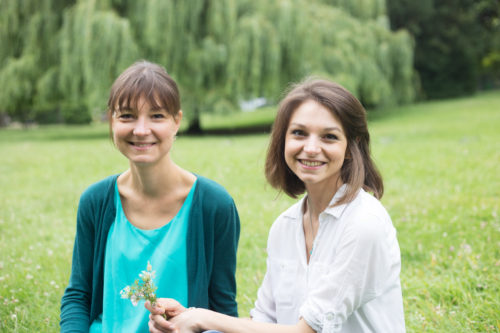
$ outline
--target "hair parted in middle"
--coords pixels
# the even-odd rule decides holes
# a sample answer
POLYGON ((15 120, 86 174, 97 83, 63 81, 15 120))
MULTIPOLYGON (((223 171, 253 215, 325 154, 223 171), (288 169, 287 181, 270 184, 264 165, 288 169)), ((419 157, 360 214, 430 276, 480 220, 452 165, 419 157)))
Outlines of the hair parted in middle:
POLYGON ((370 148, 370 138, 367 125, 365 109, 355 96, 339 84, 324 79, 308 78, 300 83, 292 85, 291 89, 281 102, 273 125, 265 165, 265 172, 268 182, 275 188, 294 198, 306 191, 305 185, 292 171, 286 163, 284 153, 286 135, 292 115, 299 106, 306 101, 312 100, 320 104, 331 112, 334 117, 340 122, 344 130, 347 141, 346 157, 341 168, 341 178, 343 183, 348 185, 344 194, 334 205, 338 205, 350 202, 354 199, 360 188, 373 193, 375 197, 380 199, 383 194, 383 180, 371 157, 370 148))

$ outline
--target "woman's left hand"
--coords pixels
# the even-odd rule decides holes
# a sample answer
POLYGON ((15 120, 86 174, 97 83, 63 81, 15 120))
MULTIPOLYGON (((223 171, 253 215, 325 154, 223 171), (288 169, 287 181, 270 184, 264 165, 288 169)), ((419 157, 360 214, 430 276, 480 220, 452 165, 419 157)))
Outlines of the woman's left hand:
POLYGON ((155 307, 152 306, 150 302, 145 302, 145 307, 151 312, 150 316, 150 320, 148 324, 150 333, 159 333, 163 332, 168 333, 194 333, 198 332, 198 326, 196 322, 196 317, 201 315, 197 313, 202 309, 185 309, 180 303, 173 299, 159 298, 155 307))
POLYGON ((173 299, 163 298, 158 298, 154 307, 149 301, 145 302, 145 306, 151 314, 149 315, 150 320, 148 324, 150 332, 155 333, 163 332, 170 333, 178 332, 178 329, 176 327, 169 319, 178 315, 186 311, 186 309, 180 303, 173 299))

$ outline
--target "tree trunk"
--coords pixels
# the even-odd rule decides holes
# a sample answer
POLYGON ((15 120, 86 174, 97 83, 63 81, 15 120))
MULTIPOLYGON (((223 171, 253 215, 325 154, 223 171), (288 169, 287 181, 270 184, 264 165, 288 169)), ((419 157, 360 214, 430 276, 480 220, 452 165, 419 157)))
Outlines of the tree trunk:
POLYGON ((203 132, 201 127, 200 116, 199 107, 195 107, 194 110, 194 115, 192 119, 190 120, 189 125, 186 132, 188 134, 202 134, 203 132))

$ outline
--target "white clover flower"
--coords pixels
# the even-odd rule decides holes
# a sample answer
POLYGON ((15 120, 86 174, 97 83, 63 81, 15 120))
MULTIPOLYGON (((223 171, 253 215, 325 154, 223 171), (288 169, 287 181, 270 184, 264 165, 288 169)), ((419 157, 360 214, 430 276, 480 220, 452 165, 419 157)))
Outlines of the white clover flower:
POLYGON ((156 301, 156 294, 155 292, 157 288, 153 283, 153 279, 155 275, 155 271, 153 271, 150 263, 148 260, 147 271, 142 271, 139 275, 140 279, 136 280, 133 285, 124 287, 120 292, 121 298, 130 299, 133 305, 136 306, 140 300, 145 300, 149 301, 154 305, 156 301))

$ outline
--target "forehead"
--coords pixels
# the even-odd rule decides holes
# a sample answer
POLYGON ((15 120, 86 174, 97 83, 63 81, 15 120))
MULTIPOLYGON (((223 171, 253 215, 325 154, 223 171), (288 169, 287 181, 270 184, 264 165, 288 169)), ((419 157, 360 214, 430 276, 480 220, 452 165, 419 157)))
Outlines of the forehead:
POLYGON ((306 100, 297 107, 293 112, 290 119, 289 125, 314 126, 323 128, 338 127, 343 130, 342 122, 335 116, 334 112, 329 109, 323 105, 313 100, 306 100))
POLYGON ((148 96, 136 94, 128 97, 118 98, 115 108, 116 111, 137 111, 142 109, 155 110, 166 110, 166 106, 164 102, 163 104, 160 99, 151 94, 148 96))

